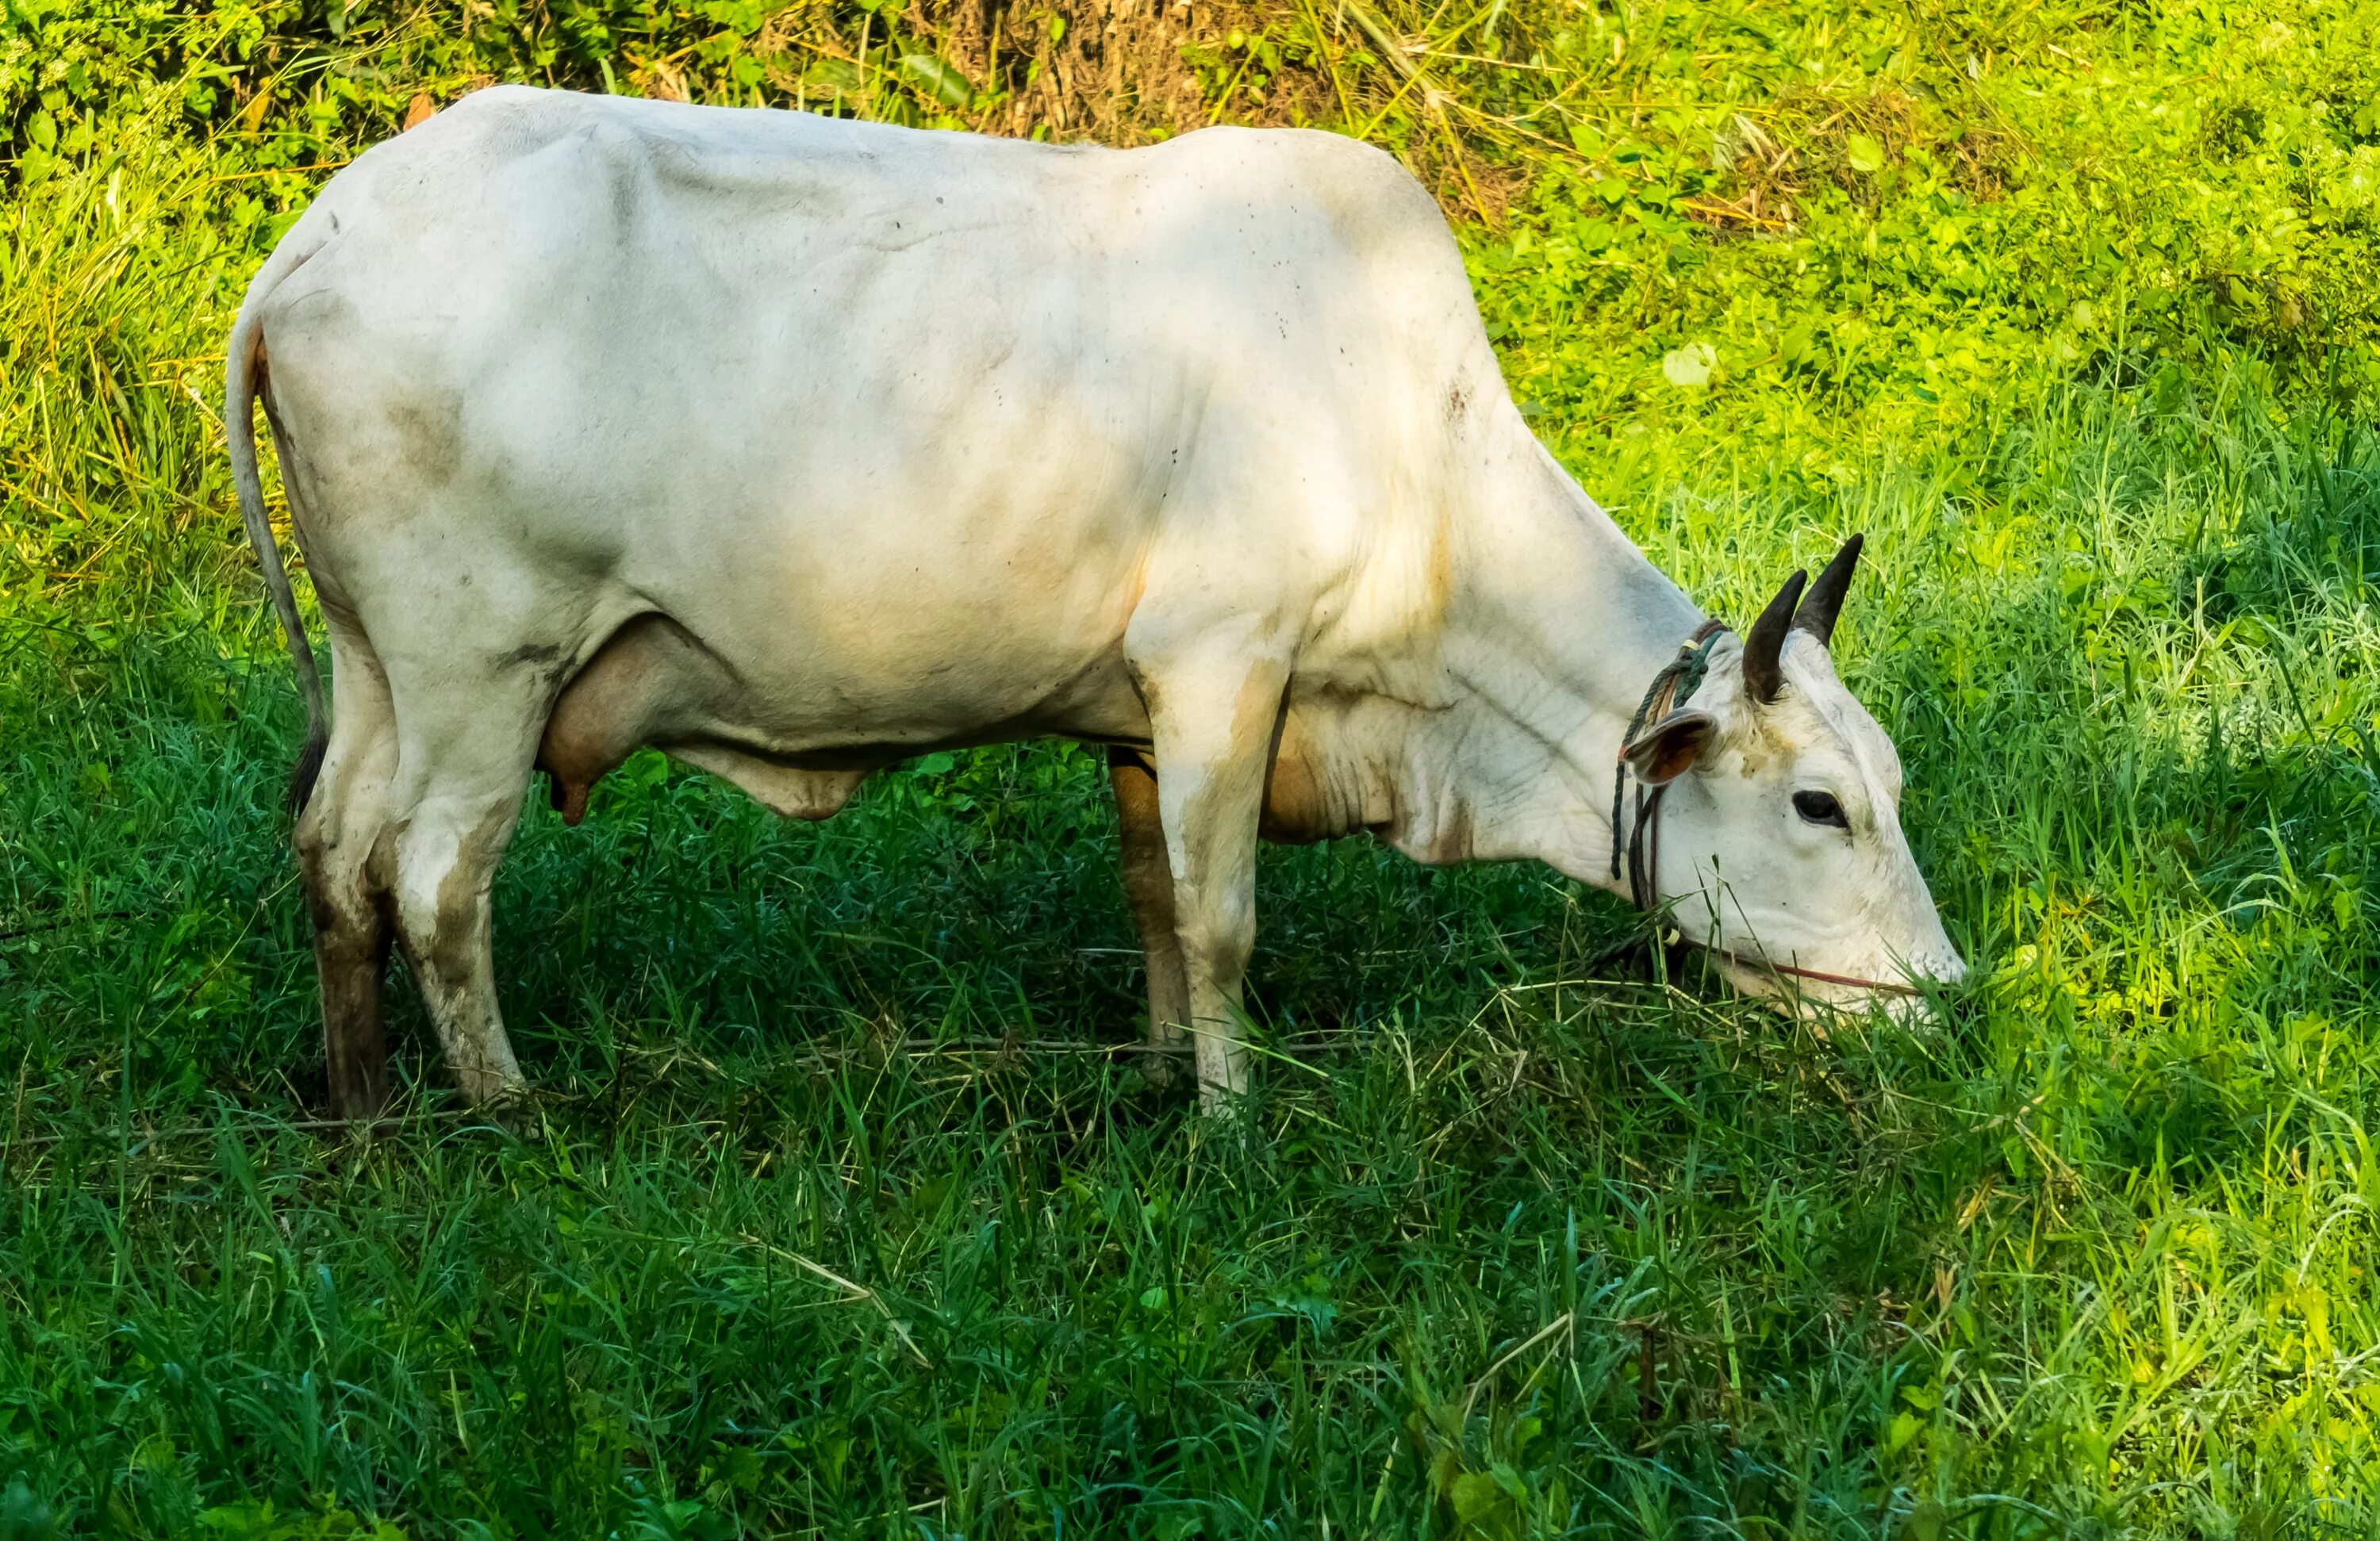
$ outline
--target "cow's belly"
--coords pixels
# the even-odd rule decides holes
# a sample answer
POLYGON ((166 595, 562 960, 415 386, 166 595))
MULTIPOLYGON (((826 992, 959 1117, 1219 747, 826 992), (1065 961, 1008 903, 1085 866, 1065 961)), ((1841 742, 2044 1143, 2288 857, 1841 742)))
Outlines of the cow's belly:
POLYGON ((823 724, 808 715, 785 716, 766 688, 757 689, 700 639, 664 614, 645 613, 623 625, 562 689, 541 737, 538 763, 551 776, 553 802, 574 825, 583 814, 591 784, 647 744, 726 778, 783 815, 822 819, 838 810, 869 771, 924 749, 1053 733, 1145 744, 1146 718, 1134 687, 1119 662, 1084 671, 1006 722, 972 722, 967 714, 943 720, 942 730, 916 736, 854 735, 850 724, 823 724), (968 724, 953 734, 946 729, 952 720, 968 724))
POLYGON ((560 790, 591 783, 639 746, 650 745, 726 776, 781 811, 831 813, 861 773, 922 752, 1052 734, 1138 746, 1148 743, 1148 712, 1123 660, 1122 604, 1109 593, 1049 614, 1046 596, 1013 595, 1010 614, 989 613, 982 592, 965 606, 924 582, 904 590, 866 584, 845 567, 773 585, 746 580, 713 585, 714 568, 691 583, 639 585, 638 599, 652 605, 609 633, 559 691, 544 737, 543 758, 560 790), (816 590, 828 583, 844 586, 831 598, 816 590))

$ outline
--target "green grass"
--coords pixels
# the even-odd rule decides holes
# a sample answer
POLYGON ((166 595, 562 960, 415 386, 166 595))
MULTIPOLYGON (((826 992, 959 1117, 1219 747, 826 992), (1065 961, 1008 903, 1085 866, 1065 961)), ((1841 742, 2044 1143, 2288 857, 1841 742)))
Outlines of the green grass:
MULTIPOLYGON (((2352 316, 2313 337, 2277 326, 2292 268, 2240 297, 2200 273, 2107 292, 2086 324, 2036 263, 1969 284, 1915 235, 1965 218, 1992 250, 2033 249, 2108 193, 2119 246, 2200 194, 2156 185, 2148 109, 2240 42, 2196 11, 2017 18, 1748 9, 1778 36, 1640 142, 1681 177, 1694 136, 1755 97, 1808 111, 1801 228, 1743 241, 1673 217, 1675 200, 1618 139, 1541 153, 1508 127, 1475 140, 1530 178, 1504 226, 1463 235, 1510 373, 1554 444, 1656 558, 1722 615, 1747 616, 1788 567, 1864 528, 1871 552, 1837 651, 1908 763, 1905 823, 1979 983, 1937 1023, 1790 1025, 1684 976, 1597 962, 1631 926, 1621 905, 1529 868, 1425 871, 1360 841, 1265 855, 1253 1004, 1268 1055, 1248 1127, 1218 1131, 1129 1068, 1139 983, 1099 775, 1070 746, 994 749, 882 777, 837 821, 795 826, 648 756, 608 783, 576 831, 534 800, 498 892, 498 975, 538 1104, 501 1128, 454 1109, 410 995, 395 989, 405 1121, 370 1142, 324 1130, 307 942, 278 799, 298 732, 293 690, 227 495, 210 353, 273 228, 321 174, 251 173, 340 157, 408 79, 285 93, 258 127, 181 89, 110 98, 110 131, 6 182, 0 253, 0 1536, 1064 1535, 2288 1536, 2380 1532, 2375 830, 2380 808, 2380 458, 2352 316), (2042 152, 2034 193, 1950 207, 1942 181, 1880 172, 1785 79, 1820 34, 1916 28, 1909 85, 1963 75, 1964 41, 1998 27, 2000 87, 1850 125, 1905 167, 1988 118, 2046 142, 2082 93, 2105 107, 2100 181, 2042 152), (2086 23, 2093 80, 2010 36, 2086 23), (1709 382, 1673 384, 1662 363, 1706 339, 1709 382)), ((1653 86, 1685 92, 1701 13, 1609 14, 1680 52, 1602 75, 1552 47, 1560 14, 1532 8, 1510 24, 1584 83, 1564 101, 1609 127, 1653 86)), ((2266 123, 2342 123, 2305 108, 2354 12, 2312 7, 2224 100, 2274 93, 2266 123)), ((2253 183, 2258 154, 2208 130, 2189 143, 2200 193, 2253 183)), ((1890 61, 1840 94, 1870 112, 1890 61)))

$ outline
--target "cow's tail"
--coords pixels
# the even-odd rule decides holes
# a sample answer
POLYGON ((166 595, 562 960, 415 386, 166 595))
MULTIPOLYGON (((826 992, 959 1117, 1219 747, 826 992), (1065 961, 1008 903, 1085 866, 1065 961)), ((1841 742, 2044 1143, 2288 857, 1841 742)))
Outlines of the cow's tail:
POLYGON ((248 535, 258 554, 265 584, 286 639, 307 719, 306 739, 288 790, 288 806, 293 815, 305 808, 329 743, 329 714, 315 659, 265 508, 257 458, 253 415, 263 339, 261 316, 263 302, 286 274, 313 254, 313 244, 299 242, 294 230, 267 261, 249 287, 229 338, 226 359, 225 423, 227 447, 237 494, 248 535))

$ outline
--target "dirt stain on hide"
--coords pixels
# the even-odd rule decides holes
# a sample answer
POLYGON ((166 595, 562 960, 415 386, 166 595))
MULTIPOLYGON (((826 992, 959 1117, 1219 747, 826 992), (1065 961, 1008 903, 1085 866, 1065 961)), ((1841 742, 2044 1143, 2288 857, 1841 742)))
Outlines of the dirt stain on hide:
POLYGON ((460 393, 441 389, 392 407, 388 419, 395 436, 395 447, 401 462, 420 477, 424 485, 442 486, 454 479, 462 447, 462 400, 460 393))
POLYGON ((1472 813, 1467 804, 1457 802, 1452 805, 1444 822, 1434 831, 1431 844, 1418 858, 1427 865, 1451 865, 1470 861, 1474 852, 1474 824, 1472 813))
POLYGON ((1756 778, 1775 761, 1790 760, 1800 752, 1767 713, 1755 713, 1751 726, 1737 747, 1738 773, 1745 780, 1756 778))
POLYGON ((504 654, 499 661, 500 665, 508 667, 520 666, 552 667, 565 658, 565 650, 560 644, 541 643, 525 643, 504 654))
POLYGON ((406 938, 417 969, 449 990, 464 989, 482 953, 479 939, 494 868, 508 837, 515 809, 502 805, 492 808, 457 843, 451 866, 439 883, 428 938, 411 934, 406 938))

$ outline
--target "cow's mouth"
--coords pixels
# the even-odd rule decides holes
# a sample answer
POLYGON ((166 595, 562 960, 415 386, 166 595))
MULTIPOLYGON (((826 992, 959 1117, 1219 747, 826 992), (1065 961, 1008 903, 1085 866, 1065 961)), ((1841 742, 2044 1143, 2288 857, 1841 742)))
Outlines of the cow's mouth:
POLYGON ((1759 954, 1694 943, 1711 959, 1728 983, 1742 994, 1760 1001, 1787 1016, 1803 1017, 1815 1012, 1856 1013, 1880 1007, 1898 1021, 1925 1011, 1929 1001, 1918 980, 1951 984, 1964 974, 1963 965, 1932 974, 1911 974, 1898 967, 1885 970, 1882 977, 1865 971, 1839 971, 1771 960, 1759 954))

